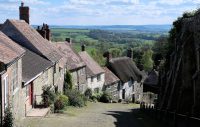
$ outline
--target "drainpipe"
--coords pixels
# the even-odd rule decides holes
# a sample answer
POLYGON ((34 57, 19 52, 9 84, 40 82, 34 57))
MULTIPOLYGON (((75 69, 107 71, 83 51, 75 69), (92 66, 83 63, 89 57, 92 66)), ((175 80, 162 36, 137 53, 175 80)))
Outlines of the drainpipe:
POLYGON ((1 117, 0 115, 1 122, 1 126, 3 126, 2 121, 3 123, 3 119, 2 106, 2 85, 1 74, 0 77, 0 102, 1 106, 0 104, 1 112, 0 113, 1 117))

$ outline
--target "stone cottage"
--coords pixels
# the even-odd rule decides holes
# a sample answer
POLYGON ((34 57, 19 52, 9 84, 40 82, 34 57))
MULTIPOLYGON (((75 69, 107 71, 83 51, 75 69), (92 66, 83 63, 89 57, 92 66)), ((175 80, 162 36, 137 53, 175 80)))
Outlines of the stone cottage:
MULTIPOLYGON (((124 57, 112 58, 111 54, 109 52, 105 52, 107 53, 104 53, 104 57, 108 58, 107 59, 107 68, 108 68, 120 79, 119 92, 119 99, 126 100, 131 100, 134 102, 141 101, 143 92, 143 83, 141 82, 143 77, 142 74, 133 61, 132 58, 126 57, 124 57)), ((128 54, 126 55, 131 57, 133 55, 128 54)), ((133 52, 129 52, 127 53, 131 53, 133 52)))
MULTIPOLYGON (((1 31, 3 32, 13 40, 19 44, 20 45, 35 53, 40 56, 52 62, 53 63, 50 69, 50 71, 48 71, 49 75, 49 80, 52 80, 52 84, 49 85, 51 85, 56 89, 54 90, 62 91, 63 87, 63 85, 64 79, 63 81, 64 76, 63 69, 59 67, 59 63, 62 57, 61 57, 57 51, 56 47, 55 47, 47 40, 42 37, 37 31, 24 21, 22 20, 7 20, 2 27, 1 31)), ((35 62, 34 60, 33 63, 35 62)))
POLYGON ((42 100, 41 95, 43 93, 42 88, 46 85, 50 86, 53 83, 50 77, 52 76, 49 68, 51 68, 53 63, 50 61, 40 56, 35 53, 30 51, 31 50, 26 49, 26 53, 25 54, 22 58, 22 87, 23 91, 25 94, 25 105, 24 103, 25 111, 25 116, 27 116, 27 115, 31 110, 33 108, 40 104, 42 100), (38 61, 36 62, 32 63, 34 62, 32 61, 38 61))
POLYGON ((86 89, 87 88, 86 75, 86 66, 85 64, 77 53, 73 50, 72 45, 70 42, 55 42, 54 44, 58 49, 60 53, 63 58, 62 59, 67 70, 71 73, 73 81, 75 88, 79 90, 79 91, 83 93, 86 89))
POLYGON ((103 67, 103 68, 105 71, 105 82, 103 87, 103 91, 109 92, 112 96, 113 100, 117 102, 119 99, 119 93, 120 79, 106 67, 103 67))
POLYGON ((98 93, 101 91, 102 91, 103 86, 105 81, 105 71, 85 50, 85 45, 82 45, 82 52, 79 52, 79 55, 83 61, 86 65, 86 72, 87 78, 86 76, 88 88, 91 88, 93 92, 98 93))
POLYGON ((0 84, 1 89, 0 93, 2 98, 1 99, 1 116, 5 115, 4 114, 5 109, 9 106, 12 108, 13 115, 15 119, 15 121, 18 121, 23 115, 24 117, 24 112, 25 110, 23 105, 21 105, 25 100, 25 98, 23 98, 24 94, 24 93, 21 86, 22 80, 22 58, 25 52, 25 50, 20 46, 11 40, 11 39, 1 32, 0 33, 0 79, 1 86, 0 84))

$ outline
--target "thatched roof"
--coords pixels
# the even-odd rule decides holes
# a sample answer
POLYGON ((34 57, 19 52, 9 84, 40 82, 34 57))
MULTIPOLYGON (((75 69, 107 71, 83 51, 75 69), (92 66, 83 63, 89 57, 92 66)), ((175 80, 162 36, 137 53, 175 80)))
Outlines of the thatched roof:
POLYGON ((55 47, 51 45, 49 41, 43 38, 37 31, 24 21, 22 20, 7 20, 3 25, 1 29, 2 32, 4 33, 16 42, 26 48, 32 51, 33 52, 37 53, 39 55, 44 57, 53 62, 56 62, 60 60, 61 58, 61 57, 55 49, 56 49, 55 47))
POLYGON ((57 48, 63 58, 62 59, 63 64, 65 64, 66 65, 68 70, 75 70, 82 67, 86 66, 85 64, 80 57, 72 48, 70 43, 66 42, 56 42, 54 43, 53 43, 57 48))
POLYGON ((109 62, 107 66, 121 81, 125 83, 126 82, 127 82, 131 79, 132 79, 139 82, 142 80, 142 74, 135 64, 131 58, 127 57, 121 57, 117 58, 112 58, 109 62))
POLYGON ((105 85, 109 85, 113 83, 115 83, 119 81, 120 81, 120 79, 106 67, 103 67, 103 68, 105 71, 105 85))
POLYGON ((85 51, 81 51, 83 52, 79 52, 79 55, 83 61, 86 65, 86 70, 87 76, 90 76, 88 77, 94 76, 98 74, 103 73, 105 72, 99 64, 85 51))
POLYGON ((25 50, 20 46, 13 41, 3 33, 1 31, 0 33, 0 62, 5 63, 3 64, 8 64, 12 62, 19 57, 20 57, 24 54, 25 50))
POLYGON ((54 64, 50 61, 45 59, 38 55, 34 53, 29 50, 26 49, 26 53, 25 54, 22 58, 22 81, 26 83, 27 82, 34 78, 35 77, 39 74, 47 69, 53 65, 54 64))

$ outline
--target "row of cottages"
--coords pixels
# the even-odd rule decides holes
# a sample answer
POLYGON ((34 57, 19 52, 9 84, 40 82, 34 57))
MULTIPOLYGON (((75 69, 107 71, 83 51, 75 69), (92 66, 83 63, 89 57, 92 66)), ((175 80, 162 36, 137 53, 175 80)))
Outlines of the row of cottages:
MULTIPOLYGON (((41 36, 40 33, 33 28, 29 24, 29 8, 23 6, 23 3, 20 8, 20 20, 8 20, 3 24, 1 25, 0 40, 0 60, 1 66, 0 70, 1 78, 1 116, 3 116, 5 111, 6 107, 11 106, 15 121, 18 121, 22 118, 28 115, 36 105, 41 103, 42 99, 41 97, 42 91, 43 86, 47 85, 51 87, 54 91, 62 92, 63 88, 64 78, 64 74, 65 68, 61 66, 62 61, 62 57, 55 46, 46 39, 41 36)), ((45 32, 46 34, 49 32, 45 32)))
POLYGON ((66 39, 66 42, 58 42, 52 43, 56 46, 63 58, 62 57, 62 62, 66 69, 70 72, 72 76, 72 80, 75 87, 78 90, 82 93, 87 89, 86 74, 86 65, 75 51, 73 50, 71 41, 70 39, 66 39))

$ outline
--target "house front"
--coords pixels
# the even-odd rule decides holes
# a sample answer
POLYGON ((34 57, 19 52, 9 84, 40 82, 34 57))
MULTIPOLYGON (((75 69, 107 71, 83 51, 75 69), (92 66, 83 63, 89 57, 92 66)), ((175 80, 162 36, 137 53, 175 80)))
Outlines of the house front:
POLYGON ((85 45, 82 45, 82 50, 83 51, 79 52, 79 55, 84 63, 86 64, 86 72, 87 78, 86 76, 87 83, 87 87, 91 89, 92 89, 93 92, 98 93, 102 91, 103 86, 105 82, 105 72, 101 66, 85 51, 85 45))
POLYGON ((3 117, 5 112, 6 108, 10 107, 16 122, 17 121, 21 119, 20 118, 24 116, 24 112, 25 110, 24 106, 20 105, 22 104, 20 103, 25 101, 23 97, 24 95, 21 85, 22 79, 22 58, 25 52, 25 51, 22 47, 18 45, 14 42, 11 39, 1 32, 0 33, 0 64, 1 76, 0 74, 1 84, 1 113, 3 117))
POLYGON ((103 67, 103 68, 105 71, 105 82, 103 87, 103 91, 105 91, 111 94, 112 96, 113 101, 116 101, 116 103, 119 99, 120 94, 119 92, 120 88, 119 90, 120 84, 120 79, 106 67, 103 67))
POLYGON ((87 88, 86 75, 86 66, 85 64, 77 53, 73 50, 72 45, 72 44, 73 43, 65 41, 67 42, 54 42, 54 44, 57 48, 63 58, 62 59, 62 60, 64 63, 65 68, 70 72, 72 76, 72 80, 74 85, 76 89, 83 93, 87 88))
POLYGON ((51 74, 51 69, 50 69, 53 63, 52 62, 41 57, 35 53, 31 52, 30 50, 26 49, 26 53, 25 54, 22 58, 22 88, 24 92, 25 96, 25 104, 24 102, 25 110, 25 117, 30 112, 32 108, 36 108, 38 106, 42 104, 42 96, 41 96, 43 92, 42 88, 47 85, 50 86, 53 84, 52 80, 48 80, 53 78, 53 75, 49 75, 51 74), (32 61, 38 61, 36 62, 32 63, 34 62, 32 61))
MULTIPOLYGON (((108 52, 104 54, 104 58, 105 56, 107 59, 107 68, 113 72, 120 80, 119 91, 119 99, 123 100, 127 100, 135 102, 140 101, 142 98, 143 89, 143 85, 141 81, 142 81, 142 74, 133 61, 132 58, 126 57, 124 57, 112 58, 109 52, 108 52)), ((129 56, 131 55, 126 55, 129 56)))

